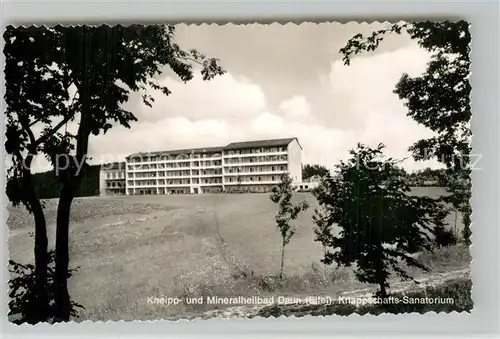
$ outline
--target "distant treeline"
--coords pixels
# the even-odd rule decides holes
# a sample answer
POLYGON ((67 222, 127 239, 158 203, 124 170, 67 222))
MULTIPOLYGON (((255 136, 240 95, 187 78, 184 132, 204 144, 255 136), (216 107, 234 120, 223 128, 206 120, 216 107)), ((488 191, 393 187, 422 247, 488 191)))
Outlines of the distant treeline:
MULTIPOLYGON (((430 186, 436 186, 438 187, 443 186, 443 179, 445 175, 445 169, 436 169, 426 168, 421 170, 417 170, 409 173, 405 171, 406 173, 406 180, 410 186, 417 186, 421 187, 430 186)), ((318 164, 307 164, 302 166, 302 180, 308 179, 314 176, 322 177, 323 176, 330 171, 326 167, 318 164)))
MULTIPOLYGON (((58 198, 60 192, 61 186, 53 170, 33 174, 33 178, 38 195, 40 199, 58 198)), ((85 175, 83 176, 81 185, 76 194, 76 197, 94 196, 99 195, 99 175, 100 165, 89 165, 86 169, 85 175)))
MULTIPOLYGON (((58 198, 61 186, 57 179, 53 170, 34 174, 33 177, 38 194, 41 199, 58 198)), ((95 196, 99 195, 99 173, 101 165, 89 165, 87 169, 81 185, 77 193, 77 197, 91 196, 95 196)), ((413 184, 417 186, 439 186, 438 178, 441 170, 425 169, 411 173, 408 173, 408 180, 413 184)), ((324 175, 329 170, 325 167, 317 164, 313 165, 307 164, 303 166, 303 180, 311 177, 315 175, 320 176, 324 175)))
POLYGON ((411 186, 423 186, 421 187, 430 186, 444 186, 443 181, 446 175, 445 169, 436 169, 426 168, 422 170, 417 170, 411 173, 407 173, 407 180, 411 186))

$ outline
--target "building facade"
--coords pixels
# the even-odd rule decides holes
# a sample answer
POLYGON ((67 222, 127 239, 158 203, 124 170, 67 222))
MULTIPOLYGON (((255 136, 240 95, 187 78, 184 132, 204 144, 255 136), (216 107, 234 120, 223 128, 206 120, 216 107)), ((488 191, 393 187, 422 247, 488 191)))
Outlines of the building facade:
POLYGON ((126 183, 125 179, 126 175, 126 162, 113 162, 115 163, 105 164, 101 165, 99 173, 99 184, 100 196, 121 195, 126 194, 126 183))
POLYGON ((280 181, 283 174, 288 172, 294 181, 300 181, 302 174, 302 148, 297 138, 279 139, 231 143, 225 146, 132 154, 126 158, 125 184, 127 195, 154 194, 191 194, 233 192, 268 192, 280 181))
POLYGON ((314 176, 299 182, 294 182, 293 185, 294 189, 300 192, 303 191, 311 191, 316 188, 320 185, 321 179, 319 176, 314 176))

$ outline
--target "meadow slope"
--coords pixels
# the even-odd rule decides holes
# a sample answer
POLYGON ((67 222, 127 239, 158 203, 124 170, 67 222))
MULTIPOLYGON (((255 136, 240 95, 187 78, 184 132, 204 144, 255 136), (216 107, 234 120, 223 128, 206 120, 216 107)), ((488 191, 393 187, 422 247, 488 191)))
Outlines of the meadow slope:
MULTIPOLYGON (((285 273, 288 277, 285 285, 277 287, 267 278, 279 272, 280 240, 274 222, 276 207, 269 199, 267 194, 257 194, 166 196, 97 197, 76 199, 71 210, 70 239, 70 267, 81 267, 69 283, 71 297, 86 307, 79 320, 149 320, 206 311, 206 306, 182 305, 171 307, 152 305, 146 302, 148 297, 191 296, 221 294, 261 295, 267 293, 305 294, 309 293, 330 294, 342 290, 367 287, 355 282, 351 272, 327 270, 319 263, 322 253, 321 245, 314 242, 312 215, 317 204, 311 194, 296 194, 295 199, 307 199, 312 207, 296 221, 297 232, 285 252, 285 273)), ((23 209, 10 207, 8 225, 10 229, 9 248, 11 259, 25 263, 33 261, 33 219, 23 209)), ((436 271, 460 269, 469 265, 468 251, 459 250, 449 255, 454 260, 447 259, 434 267, 436 271)), ((56 200, 48 200, 45 207, 50 247, 54 245, 56 200)), ((450 216, 449 223, 454 223, 454 216, 450 216)))

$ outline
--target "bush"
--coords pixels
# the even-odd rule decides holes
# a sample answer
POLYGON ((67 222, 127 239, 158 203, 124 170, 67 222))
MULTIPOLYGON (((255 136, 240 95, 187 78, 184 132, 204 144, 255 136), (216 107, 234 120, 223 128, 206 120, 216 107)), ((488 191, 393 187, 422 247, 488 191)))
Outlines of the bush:
POLYGON ((435 238, 434 241, 436 245, 444 247, 454 245, 457 243, 457 239, 453 232, 450 230, 441 225, 437 225, 434 230, 434 234, 435 238))
MULTIPOLYGON (((8 315, 12 322, 16 324, 28 323, 29 324, 36 324, 39 318, 38 314, 39 310, 36 300, 35 285, 36 278, 34 265, 30 264, 24 265, 11 260, 9 262, 9 271, 11 275, 9 282, 9 296, 11 299, 9 302, 9 311, 8 315)), ((47 319, 49 319, 49 322, 53 320, 55 315, 55 302, 54 298, 55 282, 55 251, 48 251, 49 264, 47 274, 47 293, 49 302, 47 319)), ((73 301, 70 301, 70 314, 74 317, 78 316, 77 308, 85 309, 83 306, 73 301)), ((69 279, 78 268, 68 270, 68 277, 69 279)))

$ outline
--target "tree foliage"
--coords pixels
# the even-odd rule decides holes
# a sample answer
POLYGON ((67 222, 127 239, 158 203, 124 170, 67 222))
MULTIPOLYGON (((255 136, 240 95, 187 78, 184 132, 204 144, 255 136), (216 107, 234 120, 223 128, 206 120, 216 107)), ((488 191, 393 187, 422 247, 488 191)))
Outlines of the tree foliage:
POLYGON ((409 195, 410 189, 404 177, 404 173, 398 165, 399 161, 384 157, 382 143, 375 149, 359 144, 357 148, 350 151, 351 158, 337 166, 337 176, 329 175, 323 178, 319 187, 314 192, 320 206, 315 215, 315 220, 320 230, 335 227, 339 228, 339 233, 334 235, 332 231, 320 232, 317 238, 328 250, 322 260, 326 265, 335 262, 340 265, 349 266, 356 263, 358 267, 356 274, 358 281, 379 284, 381 297, 387 296, 388 278, 393 272, 406 279, 412 279, 399 263, 403 262, 410 266, 415 266, 423 270, 429 270, 411 255, 423 249, 431 249, 433 227, 442 225, 446 213, 437 199, 409 195))
POLYGON ((297 219, 300 214, 309 208, 309 205, 307 201, 303 201, 296 203, 292 202, 293 192, 292 179, 288 173, 285 173, 277 186, 273 187, 270 197, 272 202, 278 205, 278 213, 275 219, 277 227, 282 239, 281 250, 281 255, 280 278, 281 280, 283 278, 284 258, 284 253, 285 247, 290 241, 296 231, 296 227, 290 223, 297 219))
MULTIPOLYGON (((12 317, 12 322, 16 324, 28 323, 32 325, 38 323, 40 319, 39 314, 40 310, 37 303, 36 275, 34 266, 30 264, 25 265, 9 259, 9 271, 12 277, 9 281, 9 296, 11 299, 9 302, 9 312, 7 316, 12 317)), ((49 305, 46 316, 47 321, 53 321, 56 315, 54 299, 55 270, 54 266, 55 258, 55 252, 51 250, 48 254, 48 266, 46 292, 48 296, 49 305)), ((84 309, 83 306, 74 301, 70 301, 70 315, 77 316, 78 309, 84 309)), ((78 268, 68 270, 68 278, 70 278, 78 269, 78 268)))
MULTIPOLYGON (((8 26, 4 34, 6 65, 5 69, 6 85, 6 151, 11 157, 13 164, 8 172, 12 184, 7 187, 9 199, 15 204, 22 203, 30 210, 40 204, 33 187, 30 163, 39 153, 53 163, 60 185, 56 238, 56 276, 55 301, 59 321, 69 321, 70 305, 67 289, 69 217, 72 201, 82 182, 87 165, 80 172, 78 167, 86 162, 90 135, 105 134, 115 123, 129 128, 131 123, 137 120, 135 114, 123 106, 133 92, 138 93, 145 105, 150 106, 154 103, 153 93, 157 91, 169 96, 170 89, 156 80, 169 69, 183 82, 191 81, 196 66, 205 80, 209 80, 216 76, 224 73, 217 59, 207 58, 196 50, 182 50, 176 41, 174 27, 161 25, 103 26, 59 26, 52 27, 18 27, 8 26), (73 134, 62 128, 72 121, 78 122, 78 130, 73 134)), ((44 270, 42 262, 46 263, 46 247, 45 221, 40 207, 35 215, 35 236, 36 258, 43 258, 37 266, 44 270)))
POLYGON ((453 245, 457 244, 457 239, 453 231, 443 226, 438 226, 433 229, 434 236, 434 241, 437 246, 442 247, 453 245))
POLYGON ((420 76, 412 77, 404 73, 393 91, 403 100, 408 110, 407 115, 434 132, 435 136, 417 141, 410 149, 416 160, 436 159, 447 166, 447 186, 452 194, 448 199, 462 214, 464 219, 464 239, 469 242, 470 230, 470 216, 472 212, 470 207, 471 187, 470 173, 475 159, 471 153, 471 136, 470 123, 471 115, 470 96, 471 88, 469 80, 470 66, 470 47, 471 37, 468 23, 464 20, 456 22, 449 21, 433 22, 418 22, 402 24, 398 23, 390 25, 388 28, 379 30, 366 37, 361 34, 356 35, 348 41, 345 47, 340 50, 344 57, 344 64, 349 65, 354 55, 376 49, 386 34, 399 34, 406 33, 431 55, 426 71, 420 76))
POLYGON ((329 170, 324 166, 317 164, 309 165, 311 164, 307 164, 303 166, 302 171, 302 180, 305 180, 315 176, 323 177, 329 173, 329 170))
MULTIPOLYGON (((37 196, 41 199, 49 199, 58 198, 61 190, 61 185, 53 169, 48 171, 42 172, 32 174, 33 182, 37 196)), ((75 197, 80 197, 95 196, 99 195, 99 174, 101 165, 87 165, 86 174, 82 180, 82 183, 75 193, 75 197)), ((13 185, 14 178, 10 178, 7 185, 13 185)), ((19 190, 10 192, 14 192, 19 193, 19 190)))

